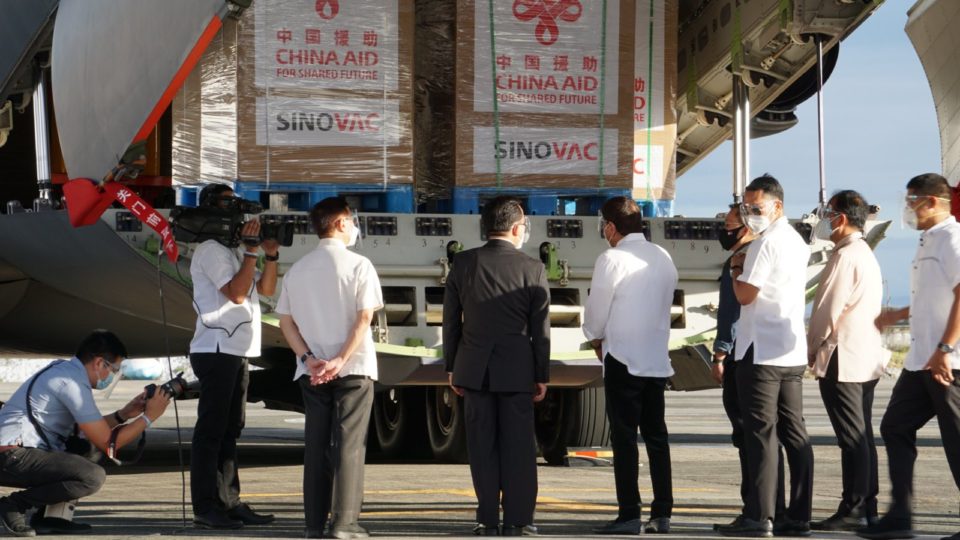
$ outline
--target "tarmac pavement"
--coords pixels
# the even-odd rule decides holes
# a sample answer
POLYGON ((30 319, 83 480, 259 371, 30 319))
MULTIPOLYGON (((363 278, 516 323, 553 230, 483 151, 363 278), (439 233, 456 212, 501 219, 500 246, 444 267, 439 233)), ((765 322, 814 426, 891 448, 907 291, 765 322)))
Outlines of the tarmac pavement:
MULTIPOLYGON (((93 538, 140 538, 152 535, 173 535, 188 538, 292 538, 303 537, 302 478, 302 416, 296 413, 266 410, 258 404, 248 407, 247 424, 240 447, 244 499, 258 511, 277 514, 277 521, 269 526, 251 527, 228 533, 192 529, 189 502, 189 471, 182 472, 178 460, 176 424, 173 405, 148 433, 147 451, 139 464, 125 467, 107 466, 108 478, 102 491, 80 502, 74 519, 94 525, 93 538)), ((723 411, 719 390, 667 394, 668 427, 671 433, 675 505, 672 537, 715 537, 711 524, 728 521, 739 512, 739 472, 736 450, 729 442, 729 425, 723 411)), ((468 466, 422 462, 390 463, 371 455, 367 465, 364 510, 361 521, 376 537, 391 538, 471 536, 475 502, 468 466)), ((592 528, 616 516, 613 468, 601 460, 575 459, 570 467, 539 466, 540 483, 536 522, 542 536, 591 537, 592 528)), ((915 528, 930 539, 958 532, 958 493, 945 459, 935 420, 920 432, 916 479, 915 528)), ((839 501, 840 483, 839 453, 814 380, 805 384, 805 417, 815 448, 814 519, 830 516, 839 501)), ((122 381, 111 398, 100 403, 105 414, 116 409, 136 393, 143 382, 122 381)), ((196 413, 196 401, 178 403, 185 461, 196 413)), ((878 426, 894 383, 884 379, 877 388, 874 424, 878 426)), ((889 491, 886 455, 878 434, 880 462, 881 510, 887 506, 889 491)), ((645 502, 651 497, 644 452, 639 485, 645 502)), ((0 383, 0 396, 10 396, 17 384, 0 383)), ((854 538, 849 533, 817 534, 821 538, 854 538)))

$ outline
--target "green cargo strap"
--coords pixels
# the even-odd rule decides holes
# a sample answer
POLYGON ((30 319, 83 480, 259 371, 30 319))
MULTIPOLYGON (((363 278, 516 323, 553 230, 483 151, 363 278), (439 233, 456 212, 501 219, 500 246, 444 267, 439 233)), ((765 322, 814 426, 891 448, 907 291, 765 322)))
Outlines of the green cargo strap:
POLYGON ((495 20, 493 4, 494 0, 488 0, 489 27, 490 39, 491 61, 491 81, 493 96, 494 128, 495 141, 494 142, 494 150, 496 165, 496 186, 498 189, 502 187, 502 169, 501 158, 499 154, 500 130, 500 121, 498 101, 498 92, 496 82, 497 74, 494 19, 495 20))
POLYGON ((646 106, 647 111, 646 118, 647 122, 646 131, 646 199, 652 201, 653 197, 651 183, 651 159, 652 125, 653 83, 653 62, 654 28, 655 28, 654 19, 655 12, 654 5, 654 0, 650 0, 649 5, 648 58, 648 75, 646 87, 648 92, 646 106))
POLYGON ((598 188, 605 188, 604 166, 605 156, 605 97, 606 75, 606 46, 607 24, 607 0, 602 1, 601 44, 600 79, 599 92, 599 165, 598 188))

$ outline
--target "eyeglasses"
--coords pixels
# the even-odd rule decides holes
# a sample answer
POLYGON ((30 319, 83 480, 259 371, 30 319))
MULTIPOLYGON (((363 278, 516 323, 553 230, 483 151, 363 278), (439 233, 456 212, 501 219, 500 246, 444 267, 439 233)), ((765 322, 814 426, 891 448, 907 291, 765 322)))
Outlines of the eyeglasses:
POLYGON ((740 211, 742 216, 752 215, 757 216, 763 215, 764 210, 775 201, 766 201, 760 204, 754 204, 740 203, 740 211))
POLYGON ((103 361, 108 367, 112 373, 116 374, 120 372, 120 366, 108 361, 104 358, 103 361))
POLYGON ((825 219, 832 220, 841 215, 844 215, 844 213, 835 210, 829 207, 821 207, 817 209, 816 214, 819 219, 825 219))

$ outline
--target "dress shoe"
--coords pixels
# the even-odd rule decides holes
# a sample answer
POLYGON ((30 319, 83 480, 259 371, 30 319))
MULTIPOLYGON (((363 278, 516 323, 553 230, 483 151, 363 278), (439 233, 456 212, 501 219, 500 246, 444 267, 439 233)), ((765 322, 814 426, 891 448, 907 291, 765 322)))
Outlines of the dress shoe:
POLYGON ((474 535, 481 536, 499 536, 499 531, 497 526, 488 526, 481 523, 477 523, 472 530, 474 535))
POLYGON ((954 535, 946 537, 942 537, 941 540, 960 540, 960 532, 958 532, 954 534, 954 535))
POLYGON ((368 538, 370 535, 368 530, 361 526, 355 523, 350 524, 336 525, 331 527, 329 535, 331 537, 343 540, 347 539, 362 538, 368 538))
POLYGON ((231 518, 221 511, 214 510, 203 514, 195 514, 193 522, 195 527, 205 529, 238 529, 243 527, 243 522, 239 520, 231 518))
POLYGON ((725 528, 738 527, 741 523, 743 518, 742 514, 735 517, 734 520, 727 524, 713 524, 713 531, 719 531, 725 528))
POLYGON ((808 521, 793 520, 788 518, 784 518, 773 523, 773 535, 783 537, 806 537, 811 536, 811 529, 808 521))
POLYGON ((511 526, 503 525, 501 527, 500 536, 523 536, 524 530, 524 526, 511 526))
POLYGON ((272 522, 276 519, 273 514, 259 514, 253 511, 247 503, 242 503, 227 512, 227 516, 232 519, 241 521, 245 525, 264 525, 272 522))
POLYGON ((857 517, 846 514, 836 513, 825 520, 812 522, 809 525, 812 530, 823 531, 855 531, 868 525, 867 517, 857 517))
POLYGON ((314 529, 306 529, 304 537, 309 539, 318 538, 323 538, 323 530, 322 528, 318 530, 314 529))
POLYGON ((635 535, 640 534, 641 528, 641 520, 638 518, 635 519, 625 520, 614 520, 602 526, 593 529, 593 532, 597 534, 624 535, 635 535))
POLYGON ((773 537, 773 525, 770 519, 758 521, 743 516, 738 527, 720 527, 719 533, 725 536, 756 537, 773 537))
POLYGON ((880 519, 877 523, 860 529, 856 531, 857 536, 871 540, 885 540, 908 539, 913 538, 912 524, 909 520, 899 519, 894 519, 885 517, 880 519))
POLYGON ((24 513, 20 512, 18 507, 5 498, 0 500, 0 523, 5 530, 13 536, 24 537, 31 537, 36 535, 36 531, 27 524, 24 513))
POLYGON ((84 523, 77 523, 66 519, 51 517, 45 517, 34 515, 29 525, 40 535, 51 535, 84 534, 92 531, 92 526, 84 523))
POLYGON ((670 523, 671 521, 669 517, 662 517, 658 518, 652 518, 643 526, 644 533, 649 534, 666 534, 670 532, 670 523))

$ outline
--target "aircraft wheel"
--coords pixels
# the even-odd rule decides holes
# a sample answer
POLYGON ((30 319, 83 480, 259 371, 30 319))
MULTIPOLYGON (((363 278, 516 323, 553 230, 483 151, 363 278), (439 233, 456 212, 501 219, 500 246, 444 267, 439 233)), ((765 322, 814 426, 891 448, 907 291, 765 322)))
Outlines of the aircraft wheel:
POLYGON ((448 385, 429 387, 426 392, 426 410, 427 428, 431 449, 436 460, 444 462, 463 463, 467 462, 465 418, 463 399, 456 395, 448 385))

